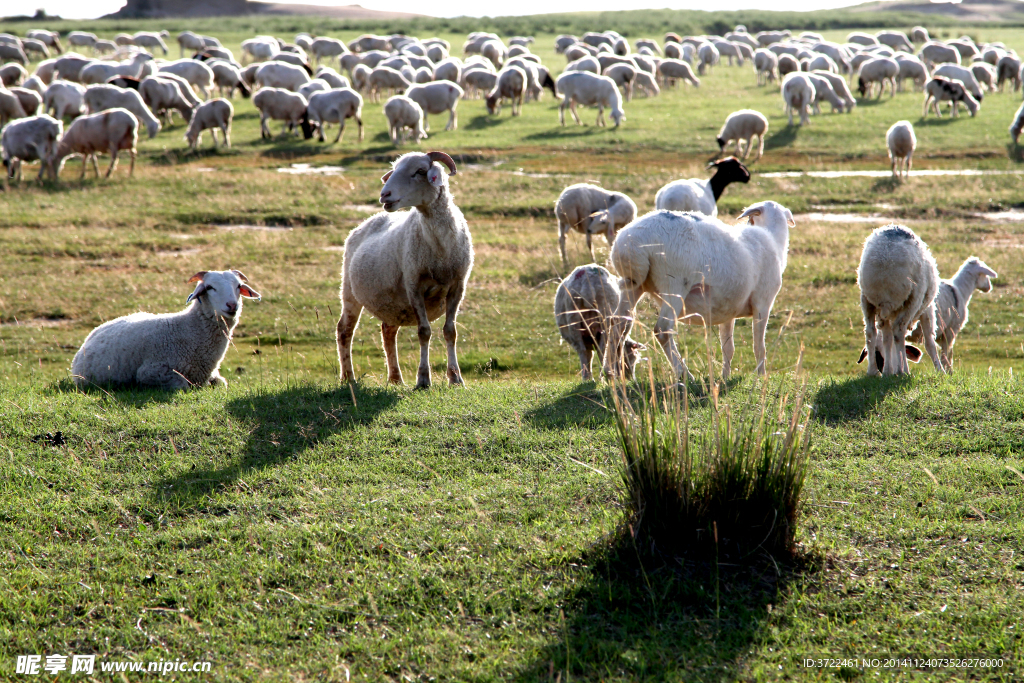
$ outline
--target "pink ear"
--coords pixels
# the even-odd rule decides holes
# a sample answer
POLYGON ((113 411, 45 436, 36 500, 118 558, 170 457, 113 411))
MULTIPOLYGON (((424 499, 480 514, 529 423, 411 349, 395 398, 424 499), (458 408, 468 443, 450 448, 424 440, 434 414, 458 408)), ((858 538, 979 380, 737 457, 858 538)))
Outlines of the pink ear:
POLYGON ((444 173, 439 166, 435 164, 430 167, 427 174, 428 180, 430 184, 436 187, 443 185, 444 179, 444 173))
POLYGON ((239 289, 241 295, 250 298, 261 300, 261 295, 257 292, 246 285, 241 285, 239 289))
POLYGON ((381 180, 386 183, 387 181, 391 176, 393 172, 394 171, 389 171, 383 176, 382 176, 381 180))

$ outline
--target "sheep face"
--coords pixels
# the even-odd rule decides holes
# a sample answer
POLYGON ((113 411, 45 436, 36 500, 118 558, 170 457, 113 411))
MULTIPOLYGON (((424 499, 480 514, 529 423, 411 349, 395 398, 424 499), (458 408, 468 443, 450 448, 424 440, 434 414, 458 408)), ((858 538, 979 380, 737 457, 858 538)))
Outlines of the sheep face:
POLYGON ((185 303, 198 300, 200 306, 206 306, 218 317, 232 322, 240 312, 242 305, 241 297, 251 298, 261 300, 261 295, 247 285, 247 279, 239 270, 228 271, 201 271, 190 278, 188 282, 199 282, 194 290, 185 303))
POLYGON ((384 184, 380 194, 380 202, 388 213, 405 208, 426 206, 435 201, 448 185, 448 180, 444 169, 445 165, 453 176, 456 172, 456 166, 452 158, 443 152, 407 153, 395 161, 392 169, 381 178, 384 184))
POLYGON ((750 224, 759 227, 769 227, 784 221, 787 227, 795 227, 796 223, 790 210, 774 201, 767 200, 747 207, 740 215, 737 220, 748 218, 750 224))
MULTIPOLYGON (((735 182, 748 183, 750 179, 750 172, 735 156, 730 156, 716 162, 708 163, 707 168, 716 168, 715 176, 722 175, 727 184, 735 182)), ((725 141, 718 137, 720 147, 724 149, 725 141)))
POLYGON ((979 259, 973 256, 970 260, 970 264, 972 268, 977 274, 976 287, 979 291, 986 293, 991 291, 992 285, 990 278, 994 278, 998 277, 996 272, 987 266, 979 259))
POLYGON ((637 363, 641 358, 640 352, 647 349, 646 345, 637 342, 631 339, 627 338, 623 346, 624 370, 625 379, 630 382, 634 377, 634 370, 637 363))

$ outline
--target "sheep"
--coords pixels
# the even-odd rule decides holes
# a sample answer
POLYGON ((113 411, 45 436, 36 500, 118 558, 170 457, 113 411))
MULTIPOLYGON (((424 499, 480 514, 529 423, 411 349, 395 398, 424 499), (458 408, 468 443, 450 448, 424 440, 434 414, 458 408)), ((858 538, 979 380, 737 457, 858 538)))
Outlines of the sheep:
POLYGON ((650 39, 641 39, 636 41, 636 45, 638 50, 645 47, 651 50, 654 54, 661 55, 662 53, 662 49, 656 40, 650 39))
POLYGON ((380 320, 389 382, 401 385, 403 381, 397 354, 397 334, 401 326, 417 325, 421 352, 416 389, 429 389, 431 385, 429 357, 430 322, 445 313, 443 332, 447 348, 447 377, 450 385, 464 385, 456 354, 456 319, 473 265, 473 246, 468 224, 452 199, 444 166, 453 176, 457 171, 455 163, 446 153, 436 151, 401 155, 384 177, 380 200, 386 211, 368 219, 350 233, 345 242, 340 296, 343 309, 336 329, 341 382, 355 381, 351 355, 352 339, 364 307, 380 320), (411 211, 393 213, 409 206, 411 211))
POLYGON ((298 89, 297 92, 308 100, 314 93, 326 91, 331 89, 331 86, 325 81, 321 79, 313 79, 298 89))
POLYGON ((1004 83, 1010 83, 1014 91, 1020 90, 1021 86, 1020 71, 1021 73, 1021 62, 1020 58, 1014 55, 1008 54, 1001 58, 997 64, 997 78, 996 89, 1002 91, 1004 83))
POLYGON ((970 69, 978 83, 986 89, 991 90, 996 90, 997 74, 996 67, 984 62, 973 62, 970 69))
POLYGON ((822 72, 818 73, 808 73, 806 74, 813 84, 815 89, 815 97, 813 105, 813 112, 816 116, 821 114, 820 103, 823 100, 827 100, 832 106, 833 113, 843 113, 846 102, 835 92, 829 79, 819 74, 831 72, 822 72))
POLYGON ((720 57, 719 51, 712 43, 706 43, 701 45, 697 52, 699 61, 697 70, 699 75, 704 75, 705 71, 718 64, 720 57))
POLYGON ((526 96, 527 80, 526 72, 518 66, 510 66, 502 69, 498 74, 495 86, 487 95, 485 100, 489 114, 494 115, 500 114, 502 101, 507 98, 511 100, 512 116, 520 116, 523 103, 526 96))
POLYGON ((153 60, 151 56, 140 53, 127 62, 120 63, 116 62, 94 62, 82 68, 79 74, 79 80, 83 85, 100 84, 105 83, 117 76, 128 76, 134 78, 141 78, 145 61, 153 60))
POLYGON ((895 58, 900 67, 900 71, 896 79, 898 90, 902 91, 903 82, 910 79, 915 85, 923 88, 925 84, 930 77, 927 66, 919 59, 911 55, 901 55, 896 56, 895 58))
POLYGON ((616 232, 634 220, 637 214, 637 207, 633 200, 623 193, 610 191, 591 184, 582 183, 569 186, 564 189, 556 201, 554 210, 559 232, 559 249, 563 264, 567 267, 566 236, 570 229, 585 234, 587 247, 593 261, 592 235, 604 234, 610 246, 614 240, 616 232))
POLYGON ((358 91, 365 91, 367 88, 367 81, 372 70, 366 65, 358 64, 353 67, 351 72, 352 78, 352 87, 358 91))
MULTIPOLYGON (((684 211, 696 211, 711 217, 718 216, 717 201, 728 185, 734 182, 748 183, 750 178, 749 170, 735 157, 730 156, 717 161, 709 162, 706 168, 716 170, 709 180, 695 179, 681 179, 668 183, 657 191, 655 199, 655 207, 659 210, 684 211)), ((741 110, 738 114, 744 114, 753 110, 741 110)), ((722 150, 726 145, 720 143, 722 150)))
POLYGON ((204 99, 210 98, 209 89, 213 86, 214 76, 210 67, 198 60, 184 59, 161 65, 157 72, 174 74, 183 78, 191 85, 199 89, 204 99))
POLYGON ((445 127, 446 131, 457 129, 457 109, 458 103, 464 93, 463 89, 456 84, 445 81, 412 86, 406 91, 406 96, 419 104, 424 114, 424 124, 425 130, 429 131, 428 115, 449 112, 449 120, 445 127))
MULTIPOLYGON (((603 363, 607 338, 606 329, 619 304, 619 290, 616 281, 608 270, 598 265, 577 266, 560 284, 555 295, 554 306, 555 321, 561 336, 579 355, 582 381, 591 381, 593 377, 591 368, 594 351, 598 353, 599 363, 603 363)), ((626 379, 632 380, 635 365, 639 358, 639 351, 646 350, 645 346, 627 338, 624 343, 625 366, 624 371, 626 379)))
MULTIPOLYGON (((113 42, 118 46, 135 46, 135 40, 133 35, 125 33, 119 33, 115 35, 113 42)), ((183 52, 181 56, 185 56, 183 52)))
POLYGON ((504 45, 500 40, 490 40, 481 45, 480 54, 491 62, 496 69, 500 69, 507 56, 507 50, 504 45))
POLYGON ((746 141, 746 147, 741 158, 746 159, 753 145, 753 137, 757 137, 759 141, 759 149, 755 161, 763 155, 764 138, 769 126, 767 118, 759 112, 749 109, 743 109, 732 113, 727 117, 717 136, 716 140, 721 154, 730 141, 735 141, 735 154, 740 155, 740 141, 746 141))
POLYGON ((428 137, 424 129, 424 113, 419 104, 403 95, 394 95, 385 104, 383 110, 388 122, 389 135, 393 145, 397 146, 406 139, 406 129, 410 130, 414 140, 418 145, 420 140, 428 137))
POLYGON ((27 56, 29 52, 37 54, 47 59, 50 55, 47 45, 43 42, 36 39, 27 38, 22 40, 22 46, 27 56))
POLYGON ((596 125, 605 126, 604 109, 608 108, 617 129, 626 118, 622 105, 622 97, 614 81, 607 77, 584 72, 568 72, 559 76, 556 82, 556 91, 562 94, 563 100, 559 107, 559 116, 561 125, 565 125, 564 111, 567 105, 577 125, 583 125, 576 111, 577 104, 599 107, 596 125))
POLYGON ((634 77, 633 86, 634 92, 641 91, 647 96, 658 96, 660 93, 660 89, 656 81, 651 74, 645 71, 637 71, 634 77))
POLYGON ((411 84, 409 80, 397 70, 387 67, 379 66, 372 69, 367 77, 366 86, 368 88, 371 101, 380 102, 380 93, 384 90, 389 90, 398 93, 404 92, 411 84))
POLYGON ((2 156, 4 188, 8 189, 8 177, 16 177, 20 183, 22 176, 22 162, 39 160, 41 164, 37 180, 41 183, 44 173, 48 173, 51 179, 55 181, 57 177, 55 159, 57 145, 63 133, 63 123, 44 114, 17 120, 6 125, 0 132, 0 156, 2 156))
POLYGON ((759 86, 766 85, 770 81, 776 81, 778 77, 778 57, 773 53, 764 49, 759 49, 754 52, 754 65, 757 76, 757 82, 759 86))
POLYGON ((911 40, 915 43, 926 43, 930 41, 929 31, 924 27, 920 26, 916 26, 911 29, 910 36, 911 40))
POLYGON ((917 55, 920 59, 931 67, 937 64, 946 63, 961 64, 961 60, 960 53, 954 48, 939 42, 929 41, 922 46, 917 55))
POLYGON ((861 32, 851 32, 847 37, 847 42, 859 45, 870 46, 879 45, 880 43, 879 39, 869 34, 861 32))
POLYGON ((9 89, 10 94, 14 96, 20 104, 26 116, 33 116, 41 112, 39 111, 42 104, 42 97, 36 91, 18 87, 14 87, 9 89))
POLYGON ((0 67, 0 85, 7 87, 15 86, 21 84, 28 76, 27 70, 19 64, 15 63, 8 63, 0 67))
POLYGON ((205 45, 202 37, 191 31, 186 30, 178 34, 176 38, 180 48, 180 56, 184 58, 186 50, 193 53, 204 50, 205 45))
POLYGON ((745 31, 739 31, 735 30, 726 33, 724 36, 725 39, 730 41, 748 46, 753 50, 758 49, 761 45, 750 34, 745 31))
POLYGON ((664 57, 668 59, 677 59, 686 62, 692 66, 694 56, 696 52, 696 48, 690 44, 681 45, 674 43, 666 43, 664 47, 664 57))
POLYGON ((681 60, 667 58, 659 62, 657 69, 658 73, 667 87, 673 87, 677 81, 682 80, 688 81, 695 87, 700 87, 700 79, 695 76, 693 71, 687 63, 681 60))
POLYGON ((154 113, 158 115, 163 111, 165 124, 169 126, 172 122, 172 111, 176 110, 186 122, 192 119, 193 113, 193 108, 184 98, 176 82, 155 76, 150 76, 140 81, 138 91, 147 107, 154 113))
POLYGON ((636 68, 627 64, 612 64, 603 70, 603 75, 613 80, 617 86, 623 89, 626 102, 631 101, 633 92, 633 84, 636 78, 637 72, 636 68))
POLYGON ((590 56, 586 56, 568 63, 563 72, 584 71, 600 74, 601 70, 601 65, 597 58, 590 56))
POLYGON ((607 375, 621 375, 624 341, 627 337, 637 303, 646 293, 663 304, 654 332, 678 378, 690 376, 685 360, 680 357, 675 340, 675 325, 680 319, 694 325, 699 317, 706 327, 718 326, 722 350, 722 379, 729 379, 734 348, 733 334, 736 318, 752 316, 754 354, 758 374, 767 374, 765 336, 773 303, 780 289, 787 261, 789 230, 796 223, 789 209, 773 201, 765 201, 747 207, 737 220, 749 219, 749 225, 728 226, 717 219, 699 214, 654 210, 620 231, 612 247, 610 262, 621 277, 619 284, 621 295, 614 322, 611 326, 604 368, 607 375))
POLYGON ((307 115, 311 124, 315 124, 319 130, 319 142, 325 142, 324 132, 326 124, 335 123, 339 125, 339 131, 334 143, 339 143, 343 135, 346 119, 354 118, 358 125, 358 138, 361 143, 363 136, 362 109, 363 99, 357 92, 349 88, 341 88, 313 94, 308 101, 307 115))
POLYGON ((227 90, 227 96, 233 98, 235 89, 237 89, 242 94, 243 98, 249 98, 251 95, 251 90, 242 79, 240 70, 229 63, 220 60, 216 60, 208 63, 209 66, 214 75, 214 84, 217 86, 222 98, 227 90))
POLYGON ((136 116, 142 124, 146 126, 150 138, 154 138, 162 128, 160 123, 146 105, 141 96, 137 91, 119 88, 111 85, 94 85, 87 88, 84 98, 84 102, 89 113, 94 113, 118 107, 126 109, 136 116))
POLYGON ((809 112, 816 98, 816 91, 812 82, 808 75, 800 72, 794 72, 786 75, 782 84, 782 94, 789 120, 788 125, 792 126, 794 111, 799 113, 801 126, 809 123, 809 112))
POLYGON ((919 322, 926 349, 938 373, 945 373, 935 347, 936 318, 935 299, 939 284, 939 275, 935 260, 926 244, 910 229, 902 225, 890 224, 874 230, 865 242, 858 271, 858 279, 865 330, 865 345, 858 362, 868 359, 867 375, 878 375, 880 371, 887 375, 909 373, 909 355, 920 357, 920 351, 904 342, 913 323, 919 322))
POLYGON ((260 119, 261 139, 271 139, 272 135, 267 122, 271 119, 285 121, 285 129, 293 129, 297 124, 301 127, 304 139, 310 139, 312 135, 312 128, 309 123, 307 113, 307 101, 302 95, 284 89, 270 87, 262 89, 253 96, 252 100, 253 104, 260 112, 260 119))
POLYGON ((812 72, 820 70, 839 74, 839 66, 827 55, 819 54, 809 61, 807 72, 808 71, 812 72))
POLYGON ((976 57, 980 56, 980 52, 975 44, 971 40, 952 40, 947 42, 948 46, 953 48, 960 54, 961 60, 961 64, 966 64, 976 57))
POLYGON ((961 82, 940 76, 934 76, 926 85, 924 90, 926 95, 923 108, 922 118, 926 117, 929 109, 929 105, 933 103, 936 116, 942 117, 939 105, 941 101, 948 101, 952 103, 952 117, 958 117, 958 103, 963 102, 970 112, 973 118, 981 106, 971 95, 961 82))
POLYGON ((270 61, 262 64, 255 72, 255 81, 258 87, 269 87, 283 89, 298 92, 300 88, 310 82, 310 76, 303 68, 283 62, 275 61, 270 61))
POLYGON ((913 45, 907 35, 901 31, 893 30, 886 30, 876 33, 876 38, 879 43, 888 46, 895 50, 902 50, 909 53, 913 53, 913 45))
POLYGON ((970 67, 963 66, 952 64, 943 64, 932 70, 932 77, 937 76, 959 81, 964 85, 974 98, 980 103, 983 99, 983 95, 981 87, 970 67))
POLYGON ((44 113, 48 113, 52 110, 55 117, 60 121, 66 117, 74 118, 85 112, 85 99, 86 88, 80 84, 61 80, 54 80, 47 88, 44 94, 44 113))
POLYGON ((555 42, 555 50, 556 54, 563 54, 567 48, 581 41, 575 36, 563 34, 556 37, 555 42))
POLYGON ((224 271, 199 271, 187 281, 199 283, 186 300, 188 308, 177 313, 159 314, 139 312, 108 321, 91 331, 74 357, 71 367, 72 379, 81 388, 91 385, 138 385, 174 390, 208 386, 226 386, 227 382, 220 374, 219 367, 231 342, 231 337, 242 311, 242 297, 260 300, 260 294, 250 287, 247 279, 239 270, 224 271))
POLYGON ((913 127, 909 121, 902 120, 893 124, 888 130, 886 136, 886 142, 894 179, 898 179, 902 176, 908 178, 912 165, 912 155, 916 148, 917 141, 913 127))
POLYGON ((67 53, 53 61, 53 72, 54 76, 63 80, 78 81, 81 70, 86 66, 96 60, 89 59, 75 53, 67 53))
POLYGON ((823 71, 815 71, 808 74, 811 78, 823 79, 829 83, 834 93, 842 102, 843 106, 841 110, 850 114, 856 105, 856 101, 852 94, 844 77, 834 73, 823 71))
POLYGON ((332 68, 327 66, 320 66, 314 74, 314 79, 319 79, 328 83, 331 88, 350 88, 351 85, 348 79, 342 76, 332 68))
POLYGON ((202 101, 199 99, 188 80, 172 72, 166 71, 161 71, 154 74, 152 74, 164 80, 172 81, 176 83, 183 99, 188 103, 190 107, 194 108, 200 105, 202 101))
POLYGON ((47 85, 37 76, 33 75, 26 79, 22 84, 23 88, 35 91, 42 96, 46 93, 47 85))
POLYGON ((886 57, 877 57, 867 60, 861 64, 857 73, 858 89, 862 97, 870 97, 874 84, 878 82, 879 90, 875 99, 879 99, 884 92, 884 87, 887 82, 890 86, 890 98, 895 96, 895 78, 900 74, 900 65, 896 60, 886 57))
POLYGON ((92 46, 98 38, 95 34, 81 31, 72 31, 67 34, 66 39, 69 45, 76 47, 92 47, 92 46))
POLYGON ((799 72, 801 69, 800 65, 797 59, 791 55, 783 54, 784 55, 777 55, 778 65, 777 69, 779 77, 783 78, 791 73, 799 72))
POLYGON ((450 58, 441 62, 436 65, 433 74, 433 80, 437 81, 446 80, 457 84, 461 82, 462 68, 460 61, 455 58, 450 58))
POLYGON ((224 146, 230 147, 230 133, 234 110, 230 101, 222 98, 216 98, 203 103, 193 111, 184 139, 194 151, 201 144, 201 136, 203 131, 209 129, 213 140, 213 146, 217 148, 216 128, 220 129, 222 133, 224 146))
POLYGON ((161 35, 153 32, 140 31, 134 34, 134 44, 141 47, 149 48, 151 53, 155 47, 161 49, 164 56, 168 55, 168 48, 161 35))
POLYGON ((811 47, 811 51, 828 56, 836 65, 841 73, 851 73, 851 61, 853 54, 843 46, 836 43, 825 41, 821 41, 814 43, 811 47))
POLYGON ((1009 129, 1011 137, 1015 145, 1017 145, 1022 129, 1024 129, 1024 105, 1023 103, 1016 113, 1009 129))
POLYGON ((83 156, 80 180, 84 180, 90 157, 97 179, 99 175, 97 157, 98 153, 105 152, 111 155, 111 162, 105 177, 110 178, 117 165, 120 150, 128 150, 131 158, 129 177, 132 177, 136 158, 139 121, 128 109, 114 108, 99 113, 78 117, 70 125, 58 143, 54 162, 59 172, 68 156, 79 154, 83 156))
POLYGON ((363 34, 348 43, 347 48, 353 52, 365 52, 373 50, 390 50, 393 46, 391 41, 388 37, 370 34, 363 34))
POLYGON ((278 43, 274 40, 257 37, 252 39, 243 40, 240 45, 242 52, 242 63, 245 64, 249 61, 266 61, 274 59, 277 54, 280 50, 278 43))
POLYGON ((63 47, 60 42, 59 33, 42 29, 31 29, 25 32, 28 38, 38 40, 46 45, 55 49, 59 54, 63 52, 63 47))

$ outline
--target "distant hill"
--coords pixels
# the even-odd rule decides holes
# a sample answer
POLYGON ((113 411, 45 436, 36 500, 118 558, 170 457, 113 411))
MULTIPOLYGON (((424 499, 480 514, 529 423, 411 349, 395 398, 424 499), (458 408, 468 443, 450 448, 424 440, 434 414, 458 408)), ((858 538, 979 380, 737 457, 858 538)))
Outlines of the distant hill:
POLYGON ((873 2, 849 8, 849 11, 869 13, 888 12, 913 13, 935 16, 940 16, 968 23, 998 23, 1009 22, 1018 24, 1024 21, 1024 3, 1017 0, 963 0, 963 2, 929 2, 925 0, 898 0, 894 2, 873 2))
POLYGON ((134 19, 184 17, 211 17, 261 15, 284 15, 319 16, 337 19, 376 20, 408 19, 423 16, 416 14, 370 10, 357 5, 336 6, 298 5, 267 2, 254 2, 250 0, 128 0, 125 6, 104 18, 119 19, 130 18, 134 19))

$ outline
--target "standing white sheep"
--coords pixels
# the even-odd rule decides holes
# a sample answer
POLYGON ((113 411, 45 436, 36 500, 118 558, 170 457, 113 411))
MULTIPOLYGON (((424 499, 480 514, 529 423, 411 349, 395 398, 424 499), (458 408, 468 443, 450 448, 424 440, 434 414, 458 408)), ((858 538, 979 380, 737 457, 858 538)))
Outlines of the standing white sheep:
POLYGON ((216 129, 220 129, 222 133, 224 146, 230 147, 230 133, 234 110, 230 101, 222 98, 215 98, 205 102, 195 109, 184 137, 192 149, 197 149, 201 142, 201 135, 204 130, 210 130, 213 146, 217 146, 216 129))
POLYGON ((448 81, 439 81, 411 86, 405 95, 419 104, 424 114, 424 129, 429 131, 428 115, 449 112, 449 119, 445 127, 446 131, 458 129, 457 106, 464 93, 463 89, 455 83, 448 81))
POLYGON ((798 111, 801 125, 809 123, 810 110, 816 98, 816 93, 813 83, 807 75, 801 72, 794 72, 786 75, 782 84, 782 94, 788 116, 788 125, 793 126, 793 113, 798 111))
POLYGON ((909 121, 902 120, 893 124, 886 133, 886 142, 892 168, 893 178, 898 179, 901 175, 907 179, 912 166, 912 156, 916 148, 917 141, 913 126, 909 121))
POLYGON ((497 79, 494 88, 486 97, 486 102, 488 113, 493 115, 500 114, 501 104, 504 99, 511 100, 512 116, 519 116, 526 96, 527 82, 528 82, 526 72, 518 66, 509 66, 502 69, 497 75, 497 79))
POLYGON ((728 116, 717 136, 716 140, 722 153, 729 142, 735 141, 735 155, 740 156, 740 143, 745 140, 746 146, 741 158, 746 159, 753 146, 753 138, 757 137, 759 141, 759 147, 756 160, 762 156, 764 147, 764 137, 768 130, 769 126, 767 118, 759 112, 751 109, 744 109, 732 113, 728 116))
POLYGON ((608 108, 616 128, 626 119, 622 106, 622 96, 614 81, 607 77, 585 72, 568 72, 559 76, 556 82, 556 90, 564 96, 559 108, 560 124, 565 125, 564 111, 567 105, 578 126, 583 124, 576 111, 577 104, 598 107, 597 125, 604 126, 604 109, 608 108))
POLYGON ((682 179, 670 182, 657 191, 655 201, 656 209, 676 211, 696 211, 715 218, 718 214, 717 202, 726 187, 733 182, 748 183, 750 178, 749 170, 736 158, 731 156, 707 164, 707 169, 715 169, 715 172, 709 180, 695 179, 682 179))
POLYGON ((58 143, 63 133, 63 123, 46 115, 20 119, 5 126, 0 133, 0 153, 2 157, 4 190, 8 189, 8 177, 16 177, 20 183, 22 176, 22 162, 40 160, 41 165, 37 180, 41 182, 44 174, 48 172, 52 180, 57 180, 55 157, 58 143))
POLYGON ((419 104, 403 95, 394 95, 385 104, 383 110, 388 121, 389 135, 393 145, 398 146, 406 137, 406 128, 410 131, 415 142, 419 144, 420 140, 428 137, 424 129, 424 113, 419 104))
POLYGON ((79 154, 83 156, 80 180, 84 180, 89 160, 91 159, 96 176, 99 177, 97 155, 104 152, 110 154, 111 162, 105 177, 110 178, 117 165, 120 150, 128 150, 131 159, 129 177, 132 177, 136 160, 139 122, 136 117, 126 109, 115 108, 98 113, 76 118, 70 125, 58 143, 55 160, 58 170, 62 169, 65 160, 69 155, 79 154))
POLYGON ((1018 109, 1010 126, 1009 131, 1015 145, 1017 145, 1022 131, 1024 128, 1024 103, 1018 109))

